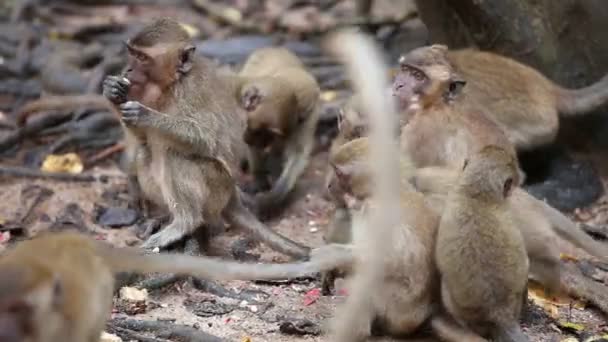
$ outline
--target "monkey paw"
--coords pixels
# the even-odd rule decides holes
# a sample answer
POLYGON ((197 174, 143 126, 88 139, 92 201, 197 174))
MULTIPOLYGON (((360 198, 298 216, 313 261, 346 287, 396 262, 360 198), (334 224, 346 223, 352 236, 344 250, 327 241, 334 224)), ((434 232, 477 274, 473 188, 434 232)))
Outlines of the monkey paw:
POLYGON ((149 123, 151 112, 147 107, 136 101, 129 101, 120 105, 120 110, 122 114, 122 120, 126 125, 131 126, 144 126, 149 123))
POLYGON ((139 247, 151 250, 157 248, 161 249, 165 248, 174 243, 184 238, 184 234, 180 234, 172 228, 168 227, 152 235, 139 247))
POLYGON ((129 89, 130 83, 126 78, 117 76, 108 76, 103 83, 103 95, 110 100, 113 104, 119 104, 123 103, 127 101, 127 94, 129 89))

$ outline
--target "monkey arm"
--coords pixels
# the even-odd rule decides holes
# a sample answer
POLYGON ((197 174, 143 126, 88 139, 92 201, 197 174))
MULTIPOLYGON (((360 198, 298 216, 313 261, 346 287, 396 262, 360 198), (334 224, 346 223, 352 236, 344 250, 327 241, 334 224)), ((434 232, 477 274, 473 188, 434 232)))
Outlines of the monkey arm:
MULTIPOLYGON (((136 101, 129 101, 120 105, 120 109, 122 113, 122 120, 127 126, 134 127, 149 128, 157 131, 178 143, 193 147, 196 150, 207 145, 205 130, 194 118, 190 118, 184 115, 180 116, 169 115, 146 106, 136 101)), ((208 133, 216 133, 211 131, 208 133)))

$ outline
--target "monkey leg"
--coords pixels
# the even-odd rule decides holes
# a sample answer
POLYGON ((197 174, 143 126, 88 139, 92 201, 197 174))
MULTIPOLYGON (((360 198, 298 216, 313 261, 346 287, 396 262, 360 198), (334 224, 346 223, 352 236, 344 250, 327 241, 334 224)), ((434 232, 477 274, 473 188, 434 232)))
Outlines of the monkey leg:
POLYGON ((464 341, 475 342, 487 342, 487 340, 477 335, 471 331, 458 325, 456 322, 454 322, 446 317, 440 315, 432 318, 430 324, 434 334, 438 337, 443 341, 450 342, 460 342, 464 341))
POLYGON ((324 272, 322 273, 321 278, 321 289, 322 295, 326 296, 331 295, 332 292, 334 288, 334 284, 336 277, 337 270, 329 270, 331 271, 324 272))
POLYGON ((207 201, 212 200, 200 166, 193 161, 183 159, 178 156, 167 156, 167 159, 164 172, 161 172, 164 176, 161 180, 160 188, 164 202, 172 216, 172 222, 163 229, 149 237, 141 247, 148 249, 157 248, 163 248, 184 238, 192 233, 206 222, 203 216, 204 209, 207 201))

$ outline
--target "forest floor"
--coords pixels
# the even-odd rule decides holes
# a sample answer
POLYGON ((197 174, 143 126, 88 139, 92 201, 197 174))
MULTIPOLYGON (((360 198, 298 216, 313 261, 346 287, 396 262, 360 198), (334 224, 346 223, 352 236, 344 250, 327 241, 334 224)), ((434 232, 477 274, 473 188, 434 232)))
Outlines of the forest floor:
MULTIPOLYGON (((331 296, 319 296, 319 279, 304 279, 292 282, 260 283, 237 281, 222 282, 218 284, 229 292, 214 294, 196 289, 190 282, 184 281, 151 292, 145 311, 130 318, 145 320, 165 320, 193 326, 229 341, 261 341, 322 341, 321 330, 337 304, 344 300, 343 295, 331 296)), ((0 183, 0 218, 13 221, 27 216, 29 234, 50 229, 77 228, 118 246, 133 245, 139 241, 135 234, 135 226, 112 229, 101 227, 96 222, 95 216, 99 206, 125 206, 128 200, 126 183, 123 178, 112 178, 109 182, 82 183, 35 180, 13 180, 0 183), (36 198, 42 198, 37 205, 32 205, 36 198), (50 196, 39 196, 44 192, 50 196)), ((316 155, 304 178, 300 182, 299 189, 305 189, 281 215, 268 223, 272 228, 295 240, 311 246, 321 246, 323 232, 328 224, 333 205, 323 196, 323 181, 326 168, 327 153, 321 152, 316 155)), ((557 303, 536 305, 532 299, 540 299, 531 291, 529 305, 522 322, 525 331, 532 341, 561 341, 569 337, 601 334, 607 329, 605 319, 597 310, 578 301, 563 299, 557 303)), ((210 249, 205 254, 230 257, 233 243, 243 238, 238 232, 228 229, 227 233, 213 238, 210 249)), ((287 261, 287 258, 259 245, 247 252, 258 255, 263 262, 287 261)), ((122 175, 114 161, 91 170, 95 173, 122 175)), ((569 255, 583 255, 570 246, 564 246, 562 250, 569 255)), ((337 281, 337 293, 344 294, 342 282, 337 281)), ((605 206, 606 199, 601 199, 596 207, 605 206)), ((115 312, 114 317, 125 316, 120 312, 115 312)))

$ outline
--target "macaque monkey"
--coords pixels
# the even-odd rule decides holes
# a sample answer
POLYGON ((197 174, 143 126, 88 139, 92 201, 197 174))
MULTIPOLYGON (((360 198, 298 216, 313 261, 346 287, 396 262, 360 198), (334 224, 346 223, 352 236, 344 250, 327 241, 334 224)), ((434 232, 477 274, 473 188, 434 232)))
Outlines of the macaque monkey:
POLYGON ((244 280, 263 279, 281 279, 306 275, 352 263, 352 256, 347 250, 325 249, 321 246, 311 261, 291 264, 270 264, 242 263, 214 258, 197 257, 180 254, 144 254, 143 250, 134 248, 114 248, 81 234, 70 232, 56 233, 47 233, 33 239, 19 243, 0 257, 0 340, 4 342, 97 342, 111 312, 114 284, 114 274, 120 272, 159 272, 189 275, 218 280, 240 279, 244 280))
POLYGON ((521 312, 522 298, 527 288, 528 266, 528 258, 521 234, 514 225, 507 200, 518 182, 518 172, 516 159, 512 152, 495 146, 486 146, 479 152, 472 154, 464 163, 463 169, 456 184, 449 193, 441 219, 437 236, 435 256, 441 279, 442 302, 448 312, 460 323, 483 337, 491 337, 495 340, 524 342, 528 340, 521 330, 518 322, 521 312))
POLYGON ((140 188, 143 197, 171 212, 172 220, 167 227, 149 237, 143 244, 144 248, 165 247, 187 236, 203 225, 215 224, 224 219, 239 228, 245 229, 273 249, 300 258, 308 256, 309 248, 298 244, 269 229, 244 207, 241 194, 233 178, 245 148, 242 138, 245 128, 245 123, 233 93, 233 85, 228 79, 220 76, 210 62, 196 54, 187 32, 173 19, 158 19, 145 27, 127 42, 128 65, 123 76, 109 76, 104 82, 104 95, 119 108, 127 140, 126 154, 131 162, 128 172, 134 188, 140 188))
POLYGON ((430 209, 426 208, 423 195, 410 191, 411 186, 402 188, 399 173, 400 165, 397 140, 393 134, 397 125, 397 116, 393 103, 383 90, 387 82, 381 57, 371 38, 352 32, 342 31, 327 38, 325 47, 336 57, 344 63, 360 98, 362 110, 376 115, 370 116, 370 132, 369 143, 364 139, 354 140, 339 148, 332 156, 331 160, 336 176, 336 181, 347 196, 344 203, 363 203, 360 209, 354 206, 349 207, 353 213, 352 231, 353 243, 357 256, 353 265, 354 273, 349 284, 350 295, 331 321, 331 340, 339 342, 363 341, 376 329, 392 335, 409 334, 416 330, 432 313, 432 286, 435 275, 432 259, 434 230, 437 226, 437 217, 430 209), (366 157, 351 161, 353 155, 366 157))
POLYGON ((473 106, 478 106, 480 111, 499 126, 506 134, 510 142, 514 144, 519 152, 551 143, 555 140, 559 126, 559 114, 571 117, 591 112, 608 102, 608 76, 604 76, 600 81, 584 88, 576 89, 566 89, 556 84, 534 69, 512 59, 492 53, 469 49, 457 50, 449 50, 445 45, 432 45, 415 49, 404 55, 400 59, 401 71, 395 79, 393 87, 398 97, 409 98, 412 91, 416 94, 416 90, 401 87, 404 81, 416 76, 412 72, 412 64, 420 64, 430 69, 448 64, 468 83, 463 91, 466 95, 466 100, 473 106))
MULTIPOLYGON (((608 254, 608 246, 594 240, 577 227, 575 223, 562 213, 544 202, 536 199, 520 188, 515 188, 508 201, 511 208, 512 218, 516 226, 523 236, 530 263, 530 278, 540 283, 551 292, 560 291, 560 252, 557 248, 557 239, 562 238, 598 258, 605 259, 608 254)), ((426 196, 434 199, 432 208, 442 213, 446 199, 446 195, 457 183, 458 171, 437 167, 429 167, 415 170, 411 179, 416 189, 423 192, 426 196)))
POLYGON ((315 132, 318 120, 317 105, 320 93, 320 89, 315 79, 305 68, 301 61, 286 48, 260 48, 248 58, 238 76, 237 97, 247 113, 247 127, 243 137, 249 148, 249 169, 254 177, 254 191, 266 191, 256 196, 256 209, 265 215, 272 209, 285 200, 308 165, 310 155, 314 146, 315 132), (280 165, 273 165, 278 160, 280 165))
MULTIPOLYGON (((468 94, 463 92, 468 82, 460 76, 447 61, 438 58, 430 60, 414 58, 408 55, 400 60, 402 72, 396 76, 394 91, 407 122, 401 132, 402 150, 410 155, 417 167, 436 166, 446 166, 458 169, 469 155, 477 152, 487 145, 495 145, 515 154, 513 145, 499 127, 475 107, 470 105, 468 94)), ((441 52, 441 47, 433 46, 437 51, 441 52)))

